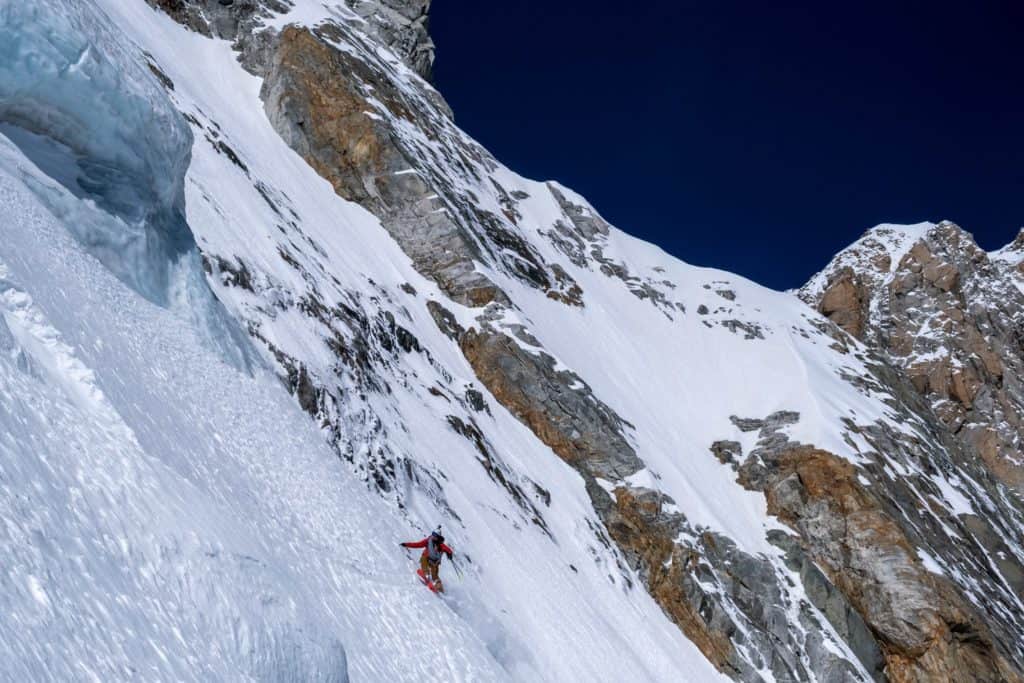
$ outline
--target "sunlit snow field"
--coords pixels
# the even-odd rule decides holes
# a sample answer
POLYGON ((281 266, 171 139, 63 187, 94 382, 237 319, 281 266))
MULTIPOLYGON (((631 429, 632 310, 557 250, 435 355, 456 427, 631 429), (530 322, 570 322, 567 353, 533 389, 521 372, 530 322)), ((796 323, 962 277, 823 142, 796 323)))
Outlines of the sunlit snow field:
MULTIPOLYGON (((426 311, 425 300, 441 300, 468 329, 479 312, 449 302, 434 282, 423 277, 371 214, 344 200, 282 141, 264 114, 259 79, 242 69, 229 43, 193 34, 141 0, 0 0, 0 149, 0 680, 519 681, 710 681, 722 678, 592 531, 600 525, 580 477, 487 393, 486 437, 517 477, 542 484, 552 495, 543 512, 548 532, 533 524, 478 463, 474 445, 446 425, 448 407, 426 391, 432 382, 472 385, 474 370, 426 311), (273 358, 253 345, 243 323, 257 321, 263 340, 326 373, 338 359, 316 327, 286 304, 310 289, 341 302, 350 290, 396 314, 430 353, 405 356, 388 392, 364 398, 390 429, 392 444, 442 481, 449 510, 413 488, 400 509, 361 481, 278 379, 273 358), (413 576, 417 557, 397 545, 421 537, 452 511, 444 523, 464 575, 442 566, 449 595, 433 596, 413 576), (270 301, 203 275, 199 252, 236 257, 267 278, 270 301), (304 263, 313 283, 279 256, 297 235, 283 235, 268 195, 287 207, 319 253, 304 263), (246 165, 244 170, 216 149, 204 132, 214 129, 246 165), (175 85, 169 93, 145 61, 151 60, 175 85), (410 283, 419 299, 400 299, 410 283)), ((763 494, 744 491, 707 449, 717 439, 736 439, 748 450, 758 435, 739 433, 729 416, 760 418, 781 409, 801 413, 788 436, 857 460, 857 444, 844 438, 841 419, 889 420, 885 404, 840 378, 865 371, 856 358, 837 354, 822 335, 807 334, 814 313, 790 293, 773 292, 729 273, 687 266, 653 246, 612 229, 605 253, 644 277, 670 281, 690 313, 672 318, 599 270, 574 266, 542 235, 562 214, 549 188, 497 167, 502 186, 530 196, 520 204, 522 233, 548 262, 562 264, 584 291, 585 307, 569 307, 501 272, 487 272, 518 305, 498 323, 526 325, 560 365, 576 371, 632 427, 627 435, 646 467, 628 483, 663 489, 693 526, 729 535, 745 552, 779 558, 764 532, 779 525, 767 516, 763 494), (751 341, 693 313, 723 304, 710 281, 734 293, 729 314, 760 324, 765 338, 751 341)), ((347 16, 341 2, 303 1, 271 25, 347 16)), ((947 504, 970 510, 970 503, 948 482, 947 504)))

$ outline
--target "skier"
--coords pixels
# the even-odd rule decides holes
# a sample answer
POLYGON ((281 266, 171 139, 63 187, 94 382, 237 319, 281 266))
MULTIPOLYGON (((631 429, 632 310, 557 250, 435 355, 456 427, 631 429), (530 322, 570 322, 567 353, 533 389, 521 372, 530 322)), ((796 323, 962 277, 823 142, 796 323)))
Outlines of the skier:
POLYGON ((431 535, 417 542, 404 542, 399 545, 405 548, 424 548, 420 561, 420 569, 416 572, 424 583, 432 590, 439 593, 444 592, 443 584, 439 576, 439 567, 443 555, 447 555, 449 560, 453 561, 453 550, 444 543, 440 525, 431 535))

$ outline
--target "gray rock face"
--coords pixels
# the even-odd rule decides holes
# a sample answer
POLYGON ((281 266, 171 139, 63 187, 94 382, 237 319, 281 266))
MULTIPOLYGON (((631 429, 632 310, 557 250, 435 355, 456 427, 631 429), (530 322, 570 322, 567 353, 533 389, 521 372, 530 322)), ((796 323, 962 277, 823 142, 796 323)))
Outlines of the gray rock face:
POLYGON ((361 17, 366 20, 370 28, 370 33, 402 59, 415 71, 425 79, 430 80, 435 54, 434 44, 429 34, 429 11, 431 0, 346 0, 347 4, 361 17))
POLYGON ((460 338, 460 346, 481 381, 499 401, 509 409, 559 455, 591 479, 601 478, 611 482, 619 482, 642 469, 643 465, 623 435, 627 424, 596 397, 580 378, 571 372, 557 369, 554 358, 525 351, 515 339, 488 326, 481 330, 471 329, 460 338))
MULTIPOLYGON (((861 468, 819 449, 794 443, 778 430, 798 417, 791 413, 778 413, 763 420, 733 419, 739 431, 759 431, 758 444, 736 468, 741 484, 765 492, 770 511, 796 531, 796 539, 774 536, 773 541, 787 550, 787 559, 799 565, 807 593, 869 670, 880 671, 876 652, 885 658, 885 672, 891 680, 1019 680, 1024 651, 1014 635, 1024 627, 1012 606, 1018 601, 1013 584, 1024 566, 1024 547, 1020 531, 1004 521, 1024 519, 1019 501, 1006 495, 979 462, 971 458, 947 435, 942 445, 920 441, 877 425, 847 425, 850 432, 874 447, 861 468), (922 507, 921 500, 944 500, 940 483, 955 472, 970 485, 963 494, 989 501, 999 508, 989 521, 959 514, 947 503, 922 507), (975 577, 984 576, 990 556, 1002 558, 1009 567, 981 592, 975 577), (807 557, 824 569, 824 574, 806 573, 807 557), (950 529, 968 544, 949 544, 950 529), (920 557, 928 557, 933 564, 926 568, 920 557)), ((895 388, 893 406, 933 435, 932 417, 913 390, 880 366, 876 371, 895 388)), ((711 446, 716 455, 727 452, 735 462, 735 449, 724 441, 711 446)))
POLYGON ((266 63, 270 34, 259 30, 261 19, 287 11, 292 5, 286 0, 144 0, 150 5, 165 12, 176 21, 203 35, 232 41, 235 47, 240 53, 240 61, 250 72, 262 74, 266 63))
MULTIPOLYGON (((985 264, 944 233, 905 258, 893 259, 882 237, 864 248, 864 259, 840 260, 801 294, 832 321, 817 317, 795 333, 806 338, 816 326, 828 345, 865 363, 869 371, 851 371, 846 380, 892 410, 916 437, 872 423, 846 423, 845 434, 863 461, 856 466, 812 445, 792 443, 784 431, 801 419, 794 411, 734 419, 735 432, 709 446, 746 488, 764 493, 770 509, 792 532, 768 532, 779 554, 750 555, 723 534, 694 526, 656 482, 642 487, 629 481, 646 468, 630 425, 583 378, 544 349, 511 296, 524 284, 575 311, 587 305, 587 294, 568 272, 575 266, 607 279, 672 319, 687 315, 673 283, 640 264, 615 260, 614 231, 585 201, 553 183, 509 192, 495 160, 454 126, 444 100, 423 80, 432 59, 424 0, 347 0, 359 17, 273 33, 255 28, 270 2, 149 0, 196 30, 233 40, 246 67, 265 78, 261 97, 277 133, 344 197, 372 213, 414 264, 445 295, 422 302, 411 285, 398 295, 428 313, 494 400, 443 368, 412 333, 412 316, 382 288, 365 297, 329 281, 329 265, 283 247, 280 256, 311 287, 291 292, 240 260, 207 255, 208 275, 256 300, 248 331, 277 361, 287 386, 348 462, 400 507, 412 490, 459 518, 445 500, 444 473, 422 467, 392 446, 402 421, 366 396, 384 396, 397 384, 414 382, 401 360, 408 355, 443 379, 423 393, 445 404, 444 428, 469 441, 498 493, 514 501, 522 522, 547 530, 544 514, 553 494, 515 473, 487 438, 488 411, 506 409, 581 475, 600 524, 586 520, 594 536, 617 560, 616 575, 631 583, 636 576, 662 609, 717 667, 738 680, 821 681, 1021 680, 1024 516, 982 448, 991 429, 995 455, 1008 462, 1019 443, 1020 347, 1016 293, 980 284, 992 275, 1001 282, 1017 283, 1024 242, 985 264), (329 368, 277 349, 260 322, 284 314, 315 330, 331 351, 329 368), (918 371, 935 356, 939 337, 908 338, 907 331, 921 327, 942 334, 949 361, 918 371), (539 204, 554 219, 533 232, 519 226, 539 204), (969 512, 950 503, 951 496, 971 502, 969 512), (406 62, 380 57, 387 49, 406 62), (744 453, 753 432, 759 443, 744 453)), ((703 285, 708 297, 696 310, 704 327, 725 329, 756 346, 772 331, 744 301, 744 289, 716 279, 703 285)), ((282 219, 279 229, 302 243, 299 226, 288 223, 288 198, 261 192, 282 219)))
POLYGON ((620 279, 637 298, 649 300, 670 318, 681 313, 685 313, 685 306, 679 302, 672 301, 669 294, 664 291, 665 283, 658 283, 649 278, 643 278, 633 275, 625 264, 616 262, 606 257, 604 247, 612 227, 590 207, 573 202, 565 195, 565 189, 550 181, 547 186, 563 212, 566 220, 556 221, 553 232, 548 235, 554 246, 567 256, 577 266, 586 267, 591 263, 595 264, 605 276, 620 279))
POLYGON ((928 401, 943 425, 1002 481, 1024 492, 1024 390, 1019 379, 1024 371, 1024 292, 1020 289, 1021 237, 1002 251, 989 255, 978 247, 971 236, 952 223, 946 222, 905 236, 897 229, 877 228, 839 256, 799 292, 802 298, 822 311, 846 331, 884 354, 928 401))
MULTIPOLYGON (((240 52, 243 64, 251 71, 263 75, 273 32, 260 31, 260 19, 287 12, 293 4, 286 0, 145 0, 149 4, 165 12, 175 20, 204 35, 231 40, 240 52)), ((431 77, 435 48, 428 31, 430 0, 345 0, 347 5, 362 21, 362 28, 379 42, 389 48, 414 71, 427 80, 431 77)))
MULTIPOLYGON (((769 540, 786 552, 785 560, 787 567, 798 573, 809 600, 824 616, 839 636, 852 651, 873 680, 880 681, 885 680, 884 668, 885 662, 884 656, 869 627, 844 594, 830 581, 801 547, 797 538, 780 531, 770 531, 769 540)), ((824 668, 820 665, 812 668, 819 672, 824 668)), ((849 674, 843 672, 837 680, 849 674)), ((820 659, 820 654, 813 659, 820 659)))

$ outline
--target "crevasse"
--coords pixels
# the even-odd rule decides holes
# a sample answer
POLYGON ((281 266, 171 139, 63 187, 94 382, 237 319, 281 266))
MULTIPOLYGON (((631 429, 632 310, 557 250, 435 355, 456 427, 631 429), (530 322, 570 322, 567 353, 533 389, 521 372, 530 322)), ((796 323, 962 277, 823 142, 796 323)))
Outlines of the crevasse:
POLYGON ((0 131, 54 182, 50 186, 25 175, 26 182, 87 250, 120 279, 150 301, 191 318, 209 344, 238 366, 249 366, 255 355, 206 285, 196 244, 185 218, 184 180, 190 161, 193 138, 190 129, 154 77, 142 66, 134 47, 115 34, 101 12, 90 4, 49 0, 31 3, 0 0, 0 131))

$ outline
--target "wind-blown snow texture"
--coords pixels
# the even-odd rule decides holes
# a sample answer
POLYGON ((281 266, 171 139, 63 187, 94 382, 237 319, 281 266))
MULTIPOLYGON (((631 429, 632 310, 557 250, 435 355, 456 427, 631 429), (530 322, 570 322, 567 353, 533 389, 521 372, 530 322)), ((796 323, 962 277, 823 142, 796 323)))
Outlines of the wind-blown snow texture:
MULTIPOLYGON (((397 543, 422 533, 350 475, 281 385, 261 369, 251 378, 204 349, 189 322, 127 290, 68 236, 77 223, 51 204, 52 197, 85 213, 94 209, 93 199, 76 199, 6 141, 3 150, 3 303, 4 307, 2 477, 4 579, 3 670, 12 679, 163 679, 344 680, 346 671, 356 680, 422 680, 439 676, 464 680, 629 674, 667 677, 683 661, 710 676, 713 670, 668 622, 650 630, 651 642, 631 647, 611 620, 642 630, 647 619, 664 621, 653 602, 606 590, 596 596, 578 588, 565 557, 553 557, 547 537, 534 533, 507 544, 512 525, 487 526, 509 505, 482 495, 464 508, 468 526, 474 506, 482 508, 474 545, 452 541, 469 557, 486 557, 493 574, 480 577, 472 568, 446 604, 419 588, 397 543)), ((277 138, 261 113, 257 81, 239 69, 228 46, 189 36, 142 4, 128 7, 121 26, 136 22, 142 37, 193 54, 193 63, 180 66, 183 86, 191 69, 214 67, 219 89, 198 83, 203 106, 239 128, 228 139, 266 141, 245 160, 309 216, 302 227, 329 248, 333 272, 366 287, 362 273, 428 288, 369 215, 345 203, 277 138)), ((274 226, 266 204, 249 182, 225 171, 216 153, 199 150, 189 170, 190 223, 202 239, 201 225, 235 247, 250 244, 256 254, 274 226), (231 205, 233 224, 224 226, 212 194, 203 202, 204 183, 231 205), (233 225, 252 227, 248 236, 229 233, 233 225)), ((81 18, 70 39, 86 42, 106 60, 125 52, 103 42, 112 26, 98 8, 88 3, 39 5, 20 27, 11 20, 23 10, 6 6, 4 18, 13 33, 36 24, 46 39, 81 18)), ((461 436, 441 431, 429 447, 472 466, 461 486, 486 493, 492 485, 461 436)), ((559 462, 546 458, 568 491, 556 505, 566 511, 557 532, 571 544, 578 520, 586 517, 582 489, 559 462)), ((591 583, 606 582, 579 547, 570 555, 591 583)), ((97 119, 89 111, 84 135, 119 127, 120 118, 97 119)), ((506 418, 510 444, 528 439, 523 428, 506 418)), ((323 341, 297 336, 279 343, 309 344, 310 355, 323 341)), ((151 106, 167 109, 166 98, 153 87, 151 106)), ((160 125, 133 143, 160 138, 160 125)), ((138 71, 134 62, 110 64, 112 69, 138 71)), ((58 130, 46 129, 59 142, 74 144, 58 130)))
MULTIPOLYGON (((768 539, 790 530, 769 512, 766 496, 711 454, 712 445, 735 441, 736 454, 756 459, 771 444, 813 444, 862 467, 861 478, 903 475, 930 510, 917 525, 949 531, 915 538, 914 569, 945 574, 972 600, 998 611, 1000 634, 1019 625, 1020 596, 977 580, 976 568, 947 548, 958 517, 1013 510, 949 461, 936 473, 901 446, 885 453, 865 424, 918 443, 937 442, 926 422, 876 380, 873 359, 854 342, 835 341, 824 319, 791 293, 773 292, 729 273, 691 267, 605 224, 584 199, 559 185, 525 180, 499 164, 456 128, 438 94, 416 74, 430 71, 426 46, 401 42, 416 71, 374 40, 413 20, 418 41, 425 19, 384 13, 390 24, 374 29, 342 2, 267 3, 264 28, 334 26, 320 38, 389 79, 413 114, 398 117, 370 96, 365 119, 391 126, 412 167, 391 171, 419 199, 424 221, 465 221, 469 206, 498 220, 486 234, 457 226, 441 236, 470 246, 444 266, 451 282, 428 272, 406 225, 369 199, 347 201, 279 134, 289 112, 270 120, 259 40, 241 65, 232 43, 189 30, 141 0, 0 1, 0 326, 0 608, 0 670, 11 680, 725 680, 872 680, 879 648, 856 641, 864 622, 807 593, 804 575, 821 573, 768 539), (451 330, 492 329, 574 381, 564 389, 622 418, 622 438, 640 464, 615 482, 569 464, 476 371, 451 330), (657 511, 674 520, 669 545, 696 557, 713 545, 764 583, 747 585, 723 563, 701 566, 689 597, 704 603, 712 627, 727 635, 733 651, 713 664, 645 587, 652 570, 609 539, 600 505, 650 488, 672 499, 657 511), (465 577, 443 565, 448 595, 438 600, 414 581, 414 558, 397 547, 442 522, 465 577), (475 308, 455 290, 461 281, 502 291, 488 309, 475 308), (742 420, 783 414, 775 432, 742 420), (766 586, 776 603, 759 602, 766 586)), ((1019 535, 1003 532, 1000 543, 1013 558, 1023 557, 1019 535)))

